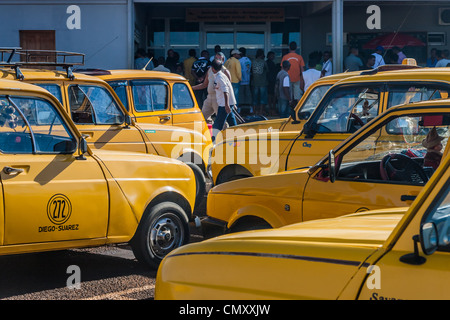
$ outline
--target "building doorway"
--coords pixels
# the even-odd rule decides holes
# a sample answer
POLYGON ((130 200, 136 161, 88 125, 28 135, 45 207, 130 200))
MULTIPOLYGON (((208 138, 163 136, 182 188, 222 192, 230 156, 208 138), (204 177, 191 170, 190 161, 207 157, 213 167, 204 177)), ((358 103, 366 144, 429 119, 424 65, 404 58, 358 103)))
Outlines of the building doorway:
MULTIPOLYGON (((20 43, 20 47, 24 50, 56 50, 55 37, 55 30, 19 30, 20 43)), ((29 55, 27 59, 30 62, 56 62, 56 58, 55 54, 49 53, 42 53, 38 54, 29 55)), ((54 67, 35 66, 39 68, 53 69, 54 67)), ((21 56, 21 60, 23 61, 25 57, 21 56)))
POLYGON ((204 42, 203 47, 207 49, 208 51, 213 52, 216 45, 220 45, 224 54, 228 59, 231 50, 243 47, 246 49, 247 55, 250 59, 254 58, 257 50, 262 48, 267 54, 270 34, 270 26, 267 22, 262 24, 248 25, 231 24, 227 25, 212 25, 204 24, 203 26, 204 42))

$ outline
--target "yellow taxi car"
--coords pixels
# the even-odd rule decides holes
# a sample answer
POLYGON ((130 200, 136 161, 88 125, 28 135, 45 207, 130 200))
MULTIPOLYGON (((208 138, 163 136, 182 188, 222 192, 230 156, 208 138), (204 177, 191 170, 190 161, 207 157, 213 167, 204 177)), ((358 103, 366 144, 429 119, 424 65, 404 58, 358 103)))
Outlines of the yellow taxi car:
POLYGON ((376 70, 363 72, 359 75, 343 78, 338 81, 329 89, 311 114, 304 115, 308 120, 300 126, 299 130, 294 130, 291 123, 290 128, 278 130, 267 130, 263 132, 244 134, 240 133, 235 136, 227 132, 227 138, 219 143, 213 148, 211 160, 211 174, 215 185, 240 178, 263 175, 312 165, 319 160, 322 156, 376 116, 382 113, 394 105, 423 100, 448 98, 450 90, 450 70, 446 68, 414 68, 410 66, 396 67, 400 70, 381 71, 376 70))
MULTIPOLYGON (((40 86, 54 95, 60 101, 80 132, 84 135, 90 147, 94 149, 141 152, 163 156, 180 160, 190 166, 196 176, 197 198, 197 204, 201 202, 204 197, 206 188, 206 168, 208 163, 211 138, 199 131, 182 127, 150 123, 136 123, 131 117, 112 88, 104 81, 96 77, 74 72, 54 70, 26 69, 27 67, 41 65, 39 62, 30 63, 22 62, 3 64, 0 73, 1 78, 19 80, 40 86)), ((54 64, 58 66, 64 66, 69 70, 70 64, 54 64)), ((52 67, 51 63, 41 63, 47 67, 52 67)))
POLYGON ((244 232, 223 236, 179 248, 167 255, 159 267, 156 280, 155 299, 160 300, 176 299, 181 300, 224 300, 289 299, 392 300, 399 299, 422 300, 450 300, 450 271, 448 267, 450 263, 450 158, 447 157, 410 207, 379 210, 347 215, 341 217, 304 222, 276 229, 244 232))
POLYGON ((206 235, 259 228, 278 227, 303 221, 340 216, 347 213, 394 207, 409 206, 436 169, 424 159, 428 152, 421 143, 434 127, 442 139, 442 144, 450 148, 447 142, 450 135, 450 100, 433 100, 392 107, 331 151, 312 167, 242 179, 218 185, 210 190, 207 200, 207 216, 202 222, 206 235))
POLYGON ((343 79, 353 76, 362 74, 360 70, 356 72, 344 72, 320 78, 310 85, 310 86, 298 102, 293 111, 294 117, 272 119, 239 124, 230 128, 223 130, 217 135, 216 144, 225 139, 236 137, 240 135, 256 134, 260 132, 277 130, 281 132, 294 131, 298 133, 303 127, 305 123, 329 88, 337 82, 343 79))
POLYGON ((129 112, 134 118, 137 123, 150 123, 172 125, 183 127, 200 132, 205 136, 205 140, 207 144, 211 144, 211 135, 208 126, 198 105, 191 87, 187 79, 180 75, 173 73, 141 70, 125 69, 119 70, 97 70, 87 71, 87 74, 96 76, 106 81, 115 91, 123 104, 129 112))
POLYGON ((100 150, 90 150, 86 141, 57 99, 46 90, 37 86, 17 81, 0 80, 0 181, 2 195, 0 199, 0 254, 4 255, 93 246, 117 243, 130 243, 137 258, 155 268, 167 253, 189 241, 189 226, 196 197, 193 171, 188 166, 175 159, 141 153, 100 150))

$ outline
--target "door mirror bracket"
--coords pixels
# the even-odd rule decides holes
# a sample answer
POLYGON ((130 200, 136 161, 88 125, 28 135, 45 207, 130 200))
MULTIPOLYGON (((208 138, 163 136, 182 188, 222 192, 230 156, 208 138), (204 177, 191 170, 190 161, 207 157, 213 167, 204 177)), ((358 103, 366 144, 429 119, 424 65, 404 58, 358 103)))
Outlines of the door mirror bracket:
POLYGON ((426 262, 426 258, 419 255, 418 248, 418 242, 420 242, 419 235, 413 235, 412 239, 414 243, 414 252, 412 253, 407 254, 400 257, 400 261, 407 264, 414 265, 421 265, 425 263, 426 262))
POLYGON ((336 173, 335 158, 333 150, 330 150, 329 152, 328 163, 329 161, 328 168, 329 178, 332 183, 334 183, 336 178, 336 173))
POLYGON ((130 128, 130 126, 132 123, 131 116, 129 114, 125 114, 125 118, 124 123, 125 124, 124 129, 126 129, 130 128))
POLYGON ((78 160, 86 160, 86 158, 84 155, 88 150, 87 142, 84 136, 80 138, 79 147, 79 155, 75 158, 78 160))

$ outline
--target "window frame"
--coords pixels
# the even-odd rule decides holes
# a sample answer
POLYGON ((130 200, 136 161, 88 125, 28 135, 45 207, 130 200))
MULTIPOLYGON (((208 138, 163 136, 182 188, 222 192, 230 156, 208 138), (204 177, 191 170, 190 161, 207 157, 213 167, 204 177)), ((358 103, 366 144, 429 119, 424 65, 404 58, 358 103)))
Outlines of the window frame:
MULTIPOLYGON (((11 152, 5 151, 0 149, 0 153, 11 155, 12 154, 31 154, 35 155, 44 154, 73 154, 77 151, 78 147, 78 140, 75 134, 67 124, 63 115, 57 107, 50 101, 46 99, 40 97, 32 96, 27 95, 23 96, 0 95, 0 99, 3 97, 8 100, 15 110, 18 112, 25 122, 28 128, 31 141, 31 152, 26 151, 22 152, 15 151, 11 152), (65 130, 68 136, 66 141, 72 141, 74 147, 70 150, 60 151, 55 151, 54 152, 37 150, 40 149, 36 141, 36 135, 39 134, 34 132, 32 126, 27 118, 20 109, 17 104, 14 100, 15 98, 22 99, 31 99, 35 101, 40 101, 46 103, 55 113, 59 118, 61 125, 65 130)), ((48 136, 52 136, 51 134, 47 134, 48 136)))

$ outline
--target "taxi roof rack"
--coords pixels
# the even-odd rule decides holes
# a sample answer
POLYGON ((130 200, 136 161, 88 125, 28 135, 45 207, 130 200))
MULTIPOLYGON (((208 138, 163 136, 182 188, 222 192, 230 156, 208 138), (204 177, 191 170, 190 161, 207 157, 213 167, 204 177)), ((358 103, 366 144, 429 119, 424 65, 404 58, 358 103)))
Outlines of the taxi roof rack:
POLYGON ((74 77, 71 67, 84 65, 85 59, 85 55, 80 53, 52 50, 26 50, 19 47, 8 47, 10 48, 0 47, 0 67, 9 67, 15 70, 17 80, 18 79, 23 80, 24 76, 20 70, 20 67, 38 67, 36 66, 45 67, 45 66, 52 67, 61 67, 66 70, 67 77, 73 81, 74 77), (13 61, 14 58, 19 58, 21 61, 13 61))

